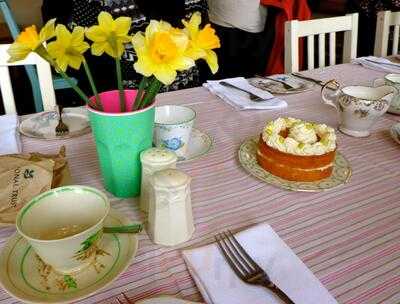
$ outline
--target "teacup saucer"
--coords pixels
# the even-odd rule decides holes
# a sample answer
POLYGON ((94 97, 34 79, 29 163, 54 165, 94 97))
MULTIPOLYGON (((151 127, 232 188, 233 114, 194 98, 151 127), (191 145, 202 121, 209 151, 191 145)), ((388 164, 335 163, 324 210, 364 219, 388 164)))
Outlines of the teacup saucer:
POLYGON ((188 145, 188 147, 185 158, 180 158, 179 157, 178 162, 184 162, 193 160, 203 156, 208 153, 212 146, 213 142, 212 138, 208 134, 201 131, 197 129, 193 128, 192 130, 190 139, 188 145))
MULTIPOLYGON (((11 237, 3 248, 0 254, 0 282, 4 289, 8 291, 11 295, 25 303, 70 303, 86 297, 98 291, 110 283, 129 266, 137 251, 138 245, 138 241, 135 234, 104 234, 103 238, 98 246, 95 259, 93 264, 79 272, 69 275, 62 275, 55 272, 47 265, 43 263, 35 253, 30 245, 17 233, 11 237)), ((129 220, 116 210, 111 209, 109 214, 105 221, 106 226, 112 226, 129 224, 129 220)))
POLYGON ((395 106, 391 105, 387 111, 388 113, 400 115, 400 105, 395 106))
POLYGON ((29 137, 51 140, 54 139, 64 139, 83 135, 89 133, 91 130, 88 117, 84 111, 79 108, 79 110, 70 111, 64 110, 62 115, 63 121, 69 128, 69 133, 61 136, 57 136, 55 130, 58 123, 58 114, 54 111, 40 113, 36 114, 21 122, 19 129, 22 134, 29 137))
POLYGON ((393 125, 390 130, 391 137, 399 144, 400 144, 400 123, 397 123, 393 125))

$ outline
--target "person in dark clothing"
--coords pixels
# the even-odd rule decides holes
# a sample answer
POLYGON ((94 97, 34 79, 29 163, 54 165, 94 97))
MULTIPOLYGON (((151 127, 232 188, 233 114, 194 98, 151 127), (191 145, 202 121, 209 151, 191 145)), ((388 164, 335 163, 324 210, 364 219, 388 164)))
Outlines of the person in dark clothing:
POLYGON ((374 50, 375 34, 377 15, 378 11, 391 10, 395 11, 400 10, 400 0, 348 0, 347 6, 347 10, 349 13, 358 12, 359 14, 359 19, 358 46, 358 56, 365 56, 372 55, 374 50))
MULTIPOLYGON (((181 19, 190 17, 193 12, 200 11, 202 14, 203 23, 207 22, 207 4, 206 0, 170 0, 166 1, 144 0, 67 0, 60 1, 48 0, 43 0, 42 13, 45 21, 51 18, 57 18, 57 22, 67 24, 71 29, 75 26, 82 26, 87 27, 97 24, 97 16, 102 11, 107 11, 115 18, 122 16, 127 16, 132 18, 132 22, 130 34, 133 34, 138 31, 144 31, 146 27, 151 19, 166 21, 177 27, 182 27, 181 19)), ((98 57, 90 56, 88 51, 86 56, 93 73, 99 91, 104 91, 116 88, 116 80, 109 76, 115 69, 114 60, 105 56, 98 57)), ((123 78, 123 83, 125 88, 137 88, 142 76, 133 70, 133 65, 136 60, 136 54, 131 44, 127 44, 121 62, 123 78)), ((203 68, 203 64, 199 64, 186 71, 179 72, 175 81, 167 87, 163 87, 162 91, 176 90, 200 85, 203 79, 210 75, 205 73, 204 78, 201 78, 199 68, 203 68)), ((88 92, 89 86, 87 81, 82 73, 72 75, 78 78, 81 86, 88 92)), ((208 73, 206 69, 203 70, 208 73)))

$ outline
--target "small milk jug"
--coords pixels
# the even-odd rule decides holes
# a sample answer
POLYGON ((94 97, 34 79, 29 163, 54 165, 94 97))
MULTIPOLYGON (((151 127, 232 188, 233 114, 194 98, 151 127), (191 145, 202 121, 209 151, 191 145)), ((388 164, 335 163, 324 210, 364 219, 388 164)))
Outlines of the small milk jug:
POLYGON ((142 165, 141 193, 140 198, 140 209, 145 212, 148 212, 149 193, 151 185, 150 184, 150 178, 153 173, 164 169, 176 167, 177 157, 175 153, 167 149, 161 148, 151 148, 144 151, 140 154, 140 158, 142 165))
POLYGON ((150 179, 152 188, 150 193, 148 223, 148 232, 150 237, 154 243, 169 246, 173 246, 184 242, 190 239, 194 231, 194 227, 190 194, 190 177, 182 171, 175 169, 166 169, 154 173, 150 179))

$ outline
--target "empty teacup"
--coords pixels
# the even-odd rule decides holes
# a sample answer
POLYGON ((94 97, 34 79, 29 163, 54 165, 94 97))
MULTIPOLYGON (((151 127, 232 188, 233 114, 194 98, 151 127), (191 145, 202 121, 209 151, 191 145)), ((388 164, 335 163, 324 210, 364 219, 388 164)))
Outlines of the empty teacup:
POLYGON ((89 265, 95 257, 98 244, 103 234, 103 223, 110 209, 109 201, 105 194, 91 187, 79 186, 65 186, 45 192, 37 196, 21 209, 16 220, 16 226, 18 231, 30 244, 43 262, 53 267, 55 271, 66 274, 78 271, 89 265))
POLYGON ((164 106, 156 107, 155 112, 154 141, 155 145, 158 147, 166 148, 173 151, 177 154, 178 158, 182 159, 185 157, 190 137, 196 114, 194 110, 188 107, 175 105, 166 105, 164 106))

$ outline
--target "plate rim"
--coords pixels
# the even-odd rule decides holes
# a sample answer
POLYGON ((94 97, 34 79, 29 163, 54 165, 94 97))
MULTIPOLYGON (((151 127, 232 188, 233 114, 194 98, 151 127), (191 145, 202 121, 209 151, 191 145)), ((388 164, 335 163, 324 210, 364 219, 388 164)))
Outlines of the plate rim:
POLYGON ((262 77, 257 77, 257 76, 250 79, 249 78, 249 83, 253 86, 254 86, 262 90, 268 91, 269 92, 273 94, 282 95, 288 95, 297 94, 310 91, 311 90, 316 86, 316 84, 311 82, 303 81, 299 80, 299 78, 290 75, 282 74, 278 74, 274 75, 268 76, 271 77, 279 75, 285 75, 295 79, 299 82, 308 85, 307 88, 300 90, 301 89, 296 89, 292 91, 280 92, 275 91, 277 90, 268 90, 260 88, 259 87, 252 84, 252 82, 256 80, 256 79, 260 79, 265 81, 268 82, 275 82, 272 80, 266 79, 262 77))
POLYGON ((23 135, 27 137, 32 138, 44 140, 55 140, 72 138, 81 136, 90 133, 91 131, 90 121, 87 115, 71 112, 64 112, 62 115, 83 117, 87 122, 88 120, 88 126, 83 129, 78 131, 71 134, 59 136, 51 137, 36 136, 24 130, 23 125, 28 121, 37 116, 43 115, 55 112, 56 111, 46 111, 44 112, 36 113, 25 119, 20 122, 18 127, 18 131, 23 135))
MULTIPOLYGON (((257 144, 258 138, 253 136, 248 138, 241 143, 239 148, 238 153, 239 162, 242 168, 250 175, 265 183, 274 187, 294 192, 302 192, 315 193, 329 191, 336 188, 348 183, 352 176, 352 169, 350 163, 344 155, 338 151, 335 153, 339 154, 344 159, 348 165, 348 173, 345 181, 335 186, 329 188, 319 189, 312 189, 296 188, 286 187, 282 185, 278 185, 274 183, 270 183, 262 179, 251 171, 248 167, 244 165, 244 161, 242 159, 242 151, 243 147, 251 141, 257 144)), ((271 175, 277 178, 283 179, 272 174, 267 171, 260 166, 259 166, 262 170, 271 175)), ((324 180, 323 178, 320 182, 324 180)), ((335 166, 336 162, 334 165, 335 166)))
MULTIPOLYGON (((101 287, 86 294, 79 295, 65 300, 57 300, 55 299, 44 302, 43 303, 42 299, 38 300, 34 300, 35 296, 32 296, 32 294, 27 294, 20 290, 21 294, 26 294, 28 298, 24 298, 16 295, 8 289, 6 287, 3 280, 3 275, 0 276, 0 286, 12 297, 25 303, 39 304, 42 303, 52 304, 55 303, 64 304, 73 302, 87 298, 93 295, 102 290, 114 282, 133 262, 136 255, 138 251, 139 245, 139 240, 136 234, 128 234, 128 238, 131 238, 130 244, 132 244, 128 249, 129 257, 125 255, 126 259, 123 266, 121 267, 120 271, 117 271, 114 276, 111 277, 109 281, 105 282, 101 287)), ((19 237, 24 238, 17 233, 19 232, 14 232, 8 239, 0 251, 0 266, 7 263, 2 260, 7 257, 4 252, 5 250, 10 251, 10 245, 14 245, 21 240, 18 239, 19 237)), ((121 222, 127 224, 131 222, 123 213, 116 209, 112 208, 111 207, 109 215, 113 215, 117 218, 121 220, 121 222)), ((8 283, 14 285, 7 275, 4 275, 7 279, 8 283)), ((107 277, 107 273, 102 279, 102 280, 107 277)))

